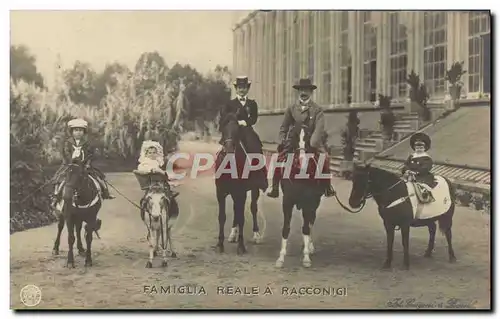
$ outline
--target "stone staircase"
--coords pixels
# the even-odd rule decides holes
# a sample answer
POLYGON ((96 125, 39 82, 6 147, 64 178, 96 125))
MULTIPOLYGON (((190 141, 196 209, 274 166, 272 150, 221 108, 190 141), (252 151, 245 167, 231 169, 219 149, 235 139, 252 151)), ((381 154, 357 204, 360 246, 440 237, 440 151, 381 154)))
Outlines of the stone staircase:
MULTIPOLYGON (((418 130, 420 123, 419 117, 417 113, 399 115, 394 125, 394 134, 393 139, 390 143, 384 142, 381 131, 376 131, 366 132, 366 134, 357 140, 355 148, 354 159, 357 160, 364 161, 370 159, 388 147, 398 142, 404 138, 418 130)), ((341 154, 336 156, 331 156, 330 168, 333 174, 341 177, 346 168, 342 167, 342 163, 344 158, 341 154)))

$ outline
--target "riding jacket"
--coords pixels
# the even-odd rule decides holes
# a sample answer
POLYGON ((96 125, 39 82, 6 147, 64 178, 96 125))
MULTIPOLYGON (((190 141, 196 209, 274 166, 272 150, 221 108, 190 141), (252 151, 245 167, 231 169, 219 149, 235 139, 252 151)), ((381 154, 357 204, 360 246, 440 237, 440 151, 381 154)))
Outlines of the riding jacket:
POLYGON ((71 137, 65 141, 62 154, 64 163, 67 164, 73 163, 75 161, 84 161, 88 160, 87 164, 91 164, 92 158, 95 154, 94 149, 91 144, 87 138, 83 137, 77 145, 75 138, 71 137), (77 157, 73 158, 73 153, 77 157))
POLYGON ((255 100, 250 99, 245 97, 241 102, 239 98, 231 99, 228 103, 224 105, 220 113, 219 128, 222 132, 223 127, 227 124, 227 115, 230 113, 236 113, 238 121, 242 120, 246 121, 247 127, 252 127, 257 122, 258 114, 258 106, 255 100))
POLYGON ((408 169, 416 173, 416 180, 430 184, 434 183, 434 176, 431 172, 433 164, 432 158, 426 153, 419 153, 421 154, 414 153, 408 157, 402 170, 403 175, 408 169))
POLYGON ((297 123, 302 124, 306 124, 312 132, 310 142, 310 146, 324 151, 324 146, 325 122, 324 113, 321 107, 314 102, 309 100, 304 106, 297 102, 290 106, 285 112, 282 124, 280 128, 279 136, 282 144, 286 139, 290 128, 297 123))

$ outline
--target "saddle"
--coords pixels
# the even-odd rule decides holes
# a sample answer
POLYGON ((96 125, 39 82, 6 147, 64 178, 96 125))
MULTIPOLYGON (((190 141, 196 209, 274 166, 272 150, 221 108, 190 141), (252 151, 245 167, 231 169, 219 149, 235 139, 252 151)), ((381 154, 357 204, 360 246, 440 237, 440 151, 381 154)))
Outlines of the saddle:
POLYGON ((417 198, 420 203, 424 204, 428 204, 434 202, 435 200, 434 196, 432 194, 432 188, 426 184, 424 183, 416 182, 412 182, 415 188, 415 193, 417 198))

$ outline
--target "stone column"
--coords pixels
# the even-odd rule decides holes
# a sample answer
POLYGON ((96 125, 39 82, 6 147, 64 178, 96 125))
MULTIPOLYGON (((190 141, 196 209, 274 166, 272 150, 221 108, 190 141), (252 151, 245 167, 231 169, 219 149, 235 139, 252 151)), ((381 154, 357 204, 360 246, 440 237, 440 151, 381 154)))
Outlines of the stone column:
POLYGON ((377 30, 377 55, 376 76, 377 88, 378 94, 389 95, 390 67, 390 60, 389 56, 390 52, 390 37, 389 16, 389 12, 379 12, 379 16, 377 30))
POLYGON ((362 80, 363 72, 363 58, 362 54, 363 49, 363 45, 362 41, 363 37, 363 28, 361 27, 360 18, 361 12, 355 11, 349 11, 349 48, 351 52, 352 60, 352 103, 354 104, 361 103, 363 99, 363 78, 362 80))
POLYGON ((340 32, 341 26, 341 11, 330 11, 330 21, 331 31, 330 50, 332 65, 331 63, 332 81, 332 96, 334 105, 338 105, 342 102, 340 100, 341 90, 341 51, 347 49, 340 46, 341 42, 341 36, 340 32))

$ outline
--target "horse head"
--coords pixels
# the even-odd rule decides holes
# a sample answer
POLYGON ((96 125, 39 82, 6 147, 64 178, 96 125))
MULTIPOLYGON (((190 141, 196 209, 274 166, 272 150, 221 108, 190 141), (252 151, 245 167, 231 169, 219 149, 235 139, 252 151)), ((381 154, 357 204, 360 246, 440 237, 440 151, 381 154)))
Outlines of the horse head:
POLYGON ((223 145, 226 153, 235 153, 237 146, 240 141, 240 133, 238 121, 236 116, 233 112, 227 115, 226 124, 222 129, 223 145))
POLYGON ((354 163, 354 167, 352 173, 352 188, 351 193, 349 199, 349 205, 354 208, 359 208, 363 203, 369 195, 370 191, 370 164, 367 164, 364 162, 360 163, 354 163))
POLYGON ((368 198, 373 197, 377 200, 378 195, 388 192, 403 181, 399 175, 390 172, 376 167, 372 167, 369 163, 364 162, 362 163, 355 163, 354 166, 352 177, 353 184, 349 200, 349 205, 354 208, 360 207, 368 198))
POLYGON ((167 194, 164 188, 160 186, 152 186, 149 190, 147 195, 145 198, 145 205, 146 211, 150 217, 153 222, 157 222, 163 214, 168 217, 168 209, 170 205, 171 198, 167 194))
POLYGON ((89 175, 85 167, 85 163, 81 161, 77 161, 79 162, 74 162, 67 165, 67 169, 65 175, 65 185, 66 191, 65 189, 64 195, 65 199, 70 200, 75 190, 81 192, 85 185, 87 185, 89 180, 89 175))
POLYGON ((311 135, 310 128, 306 125, 296 123, 290 130, 288 134, 288 139, 290 147, 293 152, 307 152, 311 151, 310 141, 311 135))

